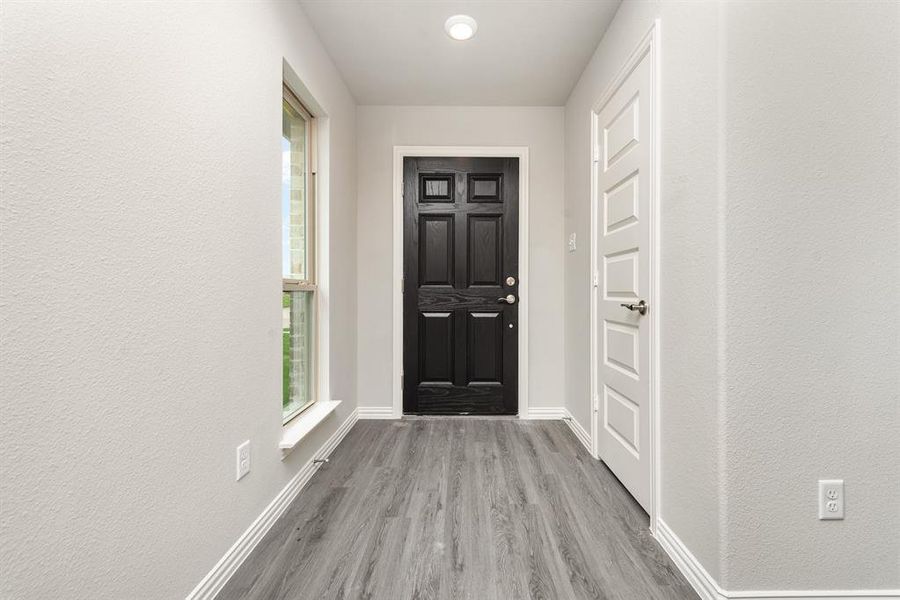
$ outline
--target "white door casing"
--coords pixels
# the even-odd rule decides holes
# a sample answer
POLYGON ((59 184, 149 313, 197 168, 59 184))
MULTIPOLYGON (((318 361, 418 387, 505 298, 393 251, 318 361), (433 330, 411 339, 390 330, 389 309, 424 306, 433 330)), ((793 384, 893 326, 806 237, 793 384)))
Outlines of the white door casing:
POLYGON ((641 505, 653 516, 655 452, 654 428, 657 367, 655 356, 657 315, 655 226, 657 203, 656 151, 658 147, 655 103, 657 73, 652 43, 655 27, 635 52, 592 114, 592 204, 592 353, 593 435, 595 455, 604 461, 641 505), (648 306, 644 315, 622 305, 636 306, 641 300, 648 306))

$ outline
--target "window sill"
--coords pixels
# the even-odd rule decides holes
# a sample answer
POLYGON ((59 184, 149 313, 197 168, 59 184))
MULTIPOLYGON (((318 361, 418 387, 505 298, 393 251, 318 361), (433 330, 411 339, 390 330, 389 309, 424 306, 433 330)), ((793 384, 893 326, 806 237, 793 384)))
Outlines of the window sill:
POLYGON ((342 401, 331 401, 317 402, 295 418, 286 424, 283 428, 283 434, 279 444, 282 451, 286 454, 295 448, 300 441, 304 438, 328 416, 333 412, 342 401))

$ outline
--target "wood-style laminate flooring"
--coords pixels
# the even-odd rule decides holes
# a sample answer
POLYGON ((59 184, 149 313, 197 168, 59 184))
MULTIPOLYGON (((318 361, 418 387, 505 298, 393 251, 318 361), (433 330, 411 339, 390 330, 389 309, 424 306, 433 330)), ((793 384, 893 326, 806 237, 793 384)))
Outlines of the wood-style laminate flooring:
POLYGON ((564 423, 557 421, 528 421, 505 419, 437 418, 394 421, 359 421, 218 595, 219 600, 331 599, 336 598, 482 600, 556 599, 693 600, 697 597, 648 531, 648 518, 604 464, 591 458, 564 423))

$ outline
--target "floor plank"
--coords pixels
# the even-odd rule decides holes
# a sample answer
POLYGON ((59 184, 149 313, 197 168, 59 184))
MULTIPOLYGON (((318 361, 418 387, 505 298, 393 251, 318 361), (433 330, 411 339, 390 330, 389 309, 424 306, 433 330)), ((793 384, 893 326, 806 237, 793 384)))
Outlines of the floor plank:
POLYGON ((696 600, 696 595, 649 533, 647 516, 603 464, 591 458, 563 422, 502 419, 432 419, 392 421, 359 421, 219 594, 218 600, 351 599, 517 600, 596 599, 696 600))

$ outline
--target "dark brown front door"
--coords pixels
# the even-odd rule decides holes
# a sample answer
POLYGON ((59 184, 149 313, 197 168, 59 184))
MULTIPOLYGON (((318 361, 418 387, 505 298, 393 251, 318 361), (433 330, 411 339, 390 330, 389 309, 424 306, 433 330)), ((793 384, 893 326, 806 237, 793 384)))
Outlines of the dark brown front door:
POLYGON ((518 158, 419 158, 404 158, 404 362, 403 407, 406 414, 517 414, 518 344, 518 158))

